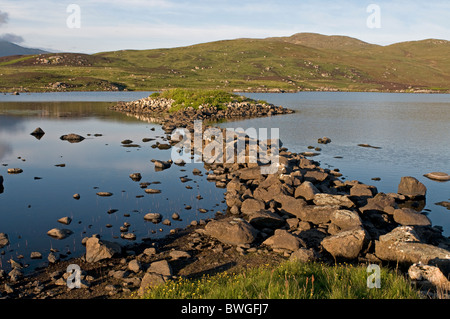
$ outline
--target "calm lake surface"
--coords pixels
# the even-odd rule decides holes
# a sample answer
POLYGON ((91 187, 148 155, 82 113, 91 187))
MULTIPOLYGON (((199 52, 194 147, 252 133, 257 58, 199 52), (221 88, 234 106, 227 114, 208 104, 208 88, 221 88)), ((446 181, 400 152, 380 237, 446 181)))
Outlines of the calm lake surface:
MULTIPOLYGON (((217 211, 225 212, 226 204, 222 202, 225 189, 216 188, 214 183, 206 181, 206 176, 192 175, 193 167, 205 172, 202 164, 174 165, 165 171, 156 171, 151 159, 169 160, 171 150, 160 150, 150 146, 158 141, 163 143, 164 133, 159 126, 106 108, 118 101, 130 101, 148 96, 152 92, 74 92, 70 93, 40 93, 13 95, 0 95, 0 173, 4 178, 4 192, 0 194, 0 232, 7 233, 11 244, 0 249, 0 268, 8 269, 10 257, 32 266, 45 265, 51 248, 69 256, 81 256, 85 251, 81 243, 83 237, 99 234, 105 239, 126 243, 131 243, 120 237, 120 227, 126 222, 130 224, 128 231, 136 234, 137 240, 157 238, 168 234, 170 229, 186 227, 191 221, 213 217, 217 211), (143 182, 153 183, 148 187, 162 190, 160 194, 146 194, 138 182, 131 180, 129 174, 141 172, 143 182), (158 212, 171 221, 171 226, 143 221, 143 216, 149 212, 158 212), (52 228, 66 228, 74 232, 63 241, 52 238, 45 233, 52 228), (60 140, 60 135, 76 133, 86 137, 84 141, 73 144, 60 140), (38 140, 29 133, 39 126, 47 133, 38 140), (40 251, 43 257, 42 261, 29 259, 31 251, 40 251), (128 138, 141 147, 124 147, 120 142, 128 138), (57 220, 65 215, 72 218, 71 225, 60 224, 57 220), (23 173, 15 175, 7 174, 7 168, 23 168, 23 173), (101 191, 113 192, 112 197, 100 197, 95 194, 101 191), (170 217, 176 211, 181 217, 182 221, 175 221, 170 217), (192 180, 184 183, 179 180, 185 175, 192 180), (82 198, 75 200, 72 196, 78 192, 82 198), (143 142, 142 138, 155 138, 149 142, 143 142), (207 213, 198 212, 200 208, 208 209, 207 213), (65 163, 65 167, 54 166, 65 163), (193 208, 186 210, 187 204, 193 208)), ((450 172, 450 95, 318 92, 303 92, 292 94, 244 94, 249 97, 264 100, 296 110, 294 114, 224 123, 218 125, 225 127, 278 128, 283 145, 293 152, 309 151, 308 146, 321 147, 320 155, 313 157, 325 168, 339 168, 344 178, 359 181, 376 186, 379 192, 396 192, 401 176, 414 176, 428 187, 425 210, 434 225, 443 226, 445 236, 450 236, 450 211, 434 203, 450 200, 450 182, 437 182, 424 178, 423 174, 434 171, 450 172), (328 145, 317 144, 317 139, 326 135, 333 141, 328 145), (376 146, 381 149, 359 147, 360 142, 376 146), (379 177, 381 181, 372 181, 372 177, 379 177)))

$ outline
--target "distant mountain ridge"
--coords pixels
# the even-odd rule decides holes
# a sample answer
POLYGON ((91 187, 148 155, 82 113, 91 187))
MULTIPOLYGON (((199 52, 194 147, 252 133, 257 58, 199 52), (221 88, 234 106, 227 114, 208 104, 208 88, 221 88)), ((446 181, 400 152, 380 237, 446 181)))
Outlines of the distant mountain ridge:
POLYGON ((0 57, 18 55, 23 55, 40 54, 47 53, 49 52, 43 50, 31 48, 24 47, 4 40, 0 40, 0 57))

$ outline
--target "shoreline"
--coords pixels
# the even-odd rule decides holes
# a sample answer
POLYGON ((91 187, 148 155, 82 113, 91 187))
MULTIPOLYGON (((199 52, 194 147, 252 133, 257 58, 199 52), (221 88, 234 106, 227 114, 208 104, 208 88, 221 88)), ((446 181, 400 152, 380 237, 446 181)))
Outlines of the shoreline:
MULTIPOLYGON (((330 92, 353 93, 394 93, 417 94, 450 94, 450 91, 440 91, 424 89, 408 91, 410 90, 381 90, 377 89, 361 90, 352 90, 328 88, 329 89, 305 89, 301 90, 297 89, 283 89, 279 88, 263 89, 241 89, 237 88, 231 89, 226 89, 222 89, 234 93, 289 93, 312 92, 330 92)), ((98 89, 96 90, 40 90, 36 91, 32 90, 26 90, 18 88, 14 88, 10 90, 0 91, 0 95, 17 95, 31 93, 51 93, 74 92, 107 92, 111 93, 118 92, 154 92, 171 89, 171 88, 166 87, 164 88, 157 88, 142 90, 113 90, 115 91, 98 89)))
MULTIPOLYGON (((190 226, 153 243, 132 244, 123 248, 135 253, 122 255, 116 259, 110 258, 101 262, 89 263, 83 261, 83 257, 66 260, 57 265, 51 265, 39 273, 13 285, 17 287, 31 285, 25 291, 31 293, 43 284, 41 292, 50 291, 57 281, 62 285, 56 288, 63 292, 55 297, 77 298, 94 297, 89 291, 106 292, 111 297, 118 297, 121 292, 126 295, 140 286, 152 263, 167 259, 175 276, 184 276, 183 270, 188 274, 209 271, 206 267, 222 259, 222 266, 242 258, 241 267, 253 259, 255 264, 265 261, 276 261, 285 259, 300 250, 307 260, 323 260, 331 263, 337 260, 380 263, 394 261, 388 252, 381 258, 377 257, 375 238, 387 235, 399 227, 410 227, 396 221, 395 215, 422 218, 397 206, 408 201, 405 195, 385 194, 376 198, 379 193, 373 187, 354 181, 341 182, 330 170, 320 168, 318 163, 285 149, 280 149, 282 167, 275 177, 262 176, 250 163, 237 167, 215 164, 212 170, 218 171, 219 181, 226 184, 227 192, 225 196, 229 210, 235 210, 213 220, 228 223, 237 217, 243 220, 236 221, 259 231, 250 243, 246 242, 229 244, 219 233, 215 235, 205 227, 213 221, 204 221, 205 225, 190 226), (65 270, 64 266, 74 261, 92 277, 90 288, 68 290, 60 273, 57 280, 48 279, 54 272, 65 270), (339 251, 338 245, 357 236, 357 253, 339 251), (111 288, 107 278, 99 279, 91 273, 107 272, 108 267, 115 271, 109 277, 119 288, 111 288), (171 248, 188 253, 189 257, 172 258, 171 248), (130 271, 129 265, 132 260, 137 260, 141 266, 138 272, 130 271), (308 186, 304 193, 296 196, 297 190, 303 184, 308 186), (322 241, 332 236, 329 248, 325 250, 322 241), (156 253, 149 255, 144 253, 146 248, 156 248, 156 253), (129 272, 127 277, 117 278, 124 269, 129 272), (337 234, 346 232, 348 237, 341 238, 337 234), (96 287, 97 279, 102 282, 96 287), (262 208, 264 214, 258 216, 262 208), (336 215, 336 211, 346 211, 336 215), (333 243, 335 239, 339 244, 333 243)), ((442 238, 438 230, 430 225, 416 225, 413 229, 403 228, 396 238, 389 238, 379 246, 386 249, 389 244, 403 248, 402 236, 414 236, 428 238, 417 238, 421 244, 436 247, 431 242, 448 245, 448 238, 442 238)), ((172 116, 171 121, 166 119, 161 125, 171 132, 171 127, 190 126, 184 116, 172 116)), ((403 262, 410 263, 418 256, 410 255, 404 258, 403 262)), ((186 117, 192 121, 192 113, 187 112, 186 117)), ((7 294, 14 298, 14 293, 7 294)), ((432 249, 435 254, 439 251, 432 249)))

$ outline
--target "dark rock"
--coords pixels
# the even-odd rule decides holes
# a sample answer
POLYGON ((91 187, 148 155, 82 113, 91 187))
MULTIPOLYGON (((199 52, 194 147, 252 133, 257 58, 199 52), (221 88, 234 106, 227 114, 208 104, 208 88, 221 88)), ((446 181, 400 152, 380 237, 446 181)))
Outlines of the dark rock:
POLYGON ((256 228, 261 229, 266 228, 275 229, 283 227, 287 222, 277 214, 267 210, 260 210, 258 211, 252 212, 248 214, 248 222, 256 228))
POLYGON ((141 174, 139 173, 133 173, 129 175, 130 178, 134 181, 135 181, 139 182, 142 178, 141 174))
POLYGON ((331 142, 331 139, 327 137, 321 137, 323 138, 319 138, 318 141, 319 144, 327 144, 331 142))
POLYGON ((163 169, 167 169, 171 167, 171 163, 167 161, 153 160, 152 160, 155 166, 155 168, 163 170, 163 169))
POLYGON ((53 228, 47 232, 47 235, 57 239, 63 239, 69 236, 74 233, 72 231, 67 229, 63 229, 53 228))
POLYGON ((7 245, 9 244, 9 242, 8 235, 4 233, 0 233, 0 248, 2 248, 7 245))
POLYGON ((23 172, 23 170, 19 168, 10 168, 7 170, 8 174, 19 174, 23 172))
POLYGON ((426 196, 427 189, 423 183, 419 182, 416 178, 409 176, 405 176, 407 177, 402 177, 398 187, 398 193, 412 198, 422 198, 426 196))
POLYGON ((39 140, 43 137, 44 134, 45 136, 45 132, 39 127, 37 128, 31 133, 29 134, 32 135, 39 140))
POLYGON ((63 135, 59 138, 62 140, 69 141, 67 142, 73 143, 77 143, 83 141, 85 139, 84 137, 77 134, 71 133, 72 134, 63 135))
POLYGON ((450 202, 446 201, 443 201, 435 203, 435 205, 443 206, 444 207, 448 209, 449 211, 450 209, 450 202))

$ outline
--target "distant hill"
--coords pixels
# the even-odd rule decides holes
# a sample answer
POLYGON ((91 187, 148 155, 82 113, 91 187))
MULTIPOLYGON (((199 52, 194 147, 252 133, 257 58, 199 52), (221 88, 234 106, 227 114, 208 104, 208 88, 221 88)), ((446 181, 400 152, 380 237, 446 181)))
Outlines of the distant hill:
POLYGON ((372 47, 377 47, 378 45, 371 44, 352 37, 335 35, 330 36, 314 33, 298 33, 289 37, 269 38, 270 39, 277 39, 281 41, 302 45, 318 49, 346 50, 355 50, 364 49, 372 47))
POLYGON ((260 39, 244 38, 232 40, 225 40, 167 49, 135 50, 123 50, 93 54, 65 53, 0 57, 0 91, 26 90, 34 91, 75 90, 146 90, 150 91, 176 87, 187 88, 200 88, 263 92, 291 92, 305 90, 340 91, 428 92, 450 92, 450 41, 431 39, 403 42, 385 46, 372 44, 346 36, 332 36, 310 33, 299 33, 291 36, 260 39))
POLYGON ((18 55, 24 55, 37 54, 46 53, 48 52, 38 49, 29 48, 23 47, 18 45, 7 41, 1 40, 0 41, 0 57, 18 55))

